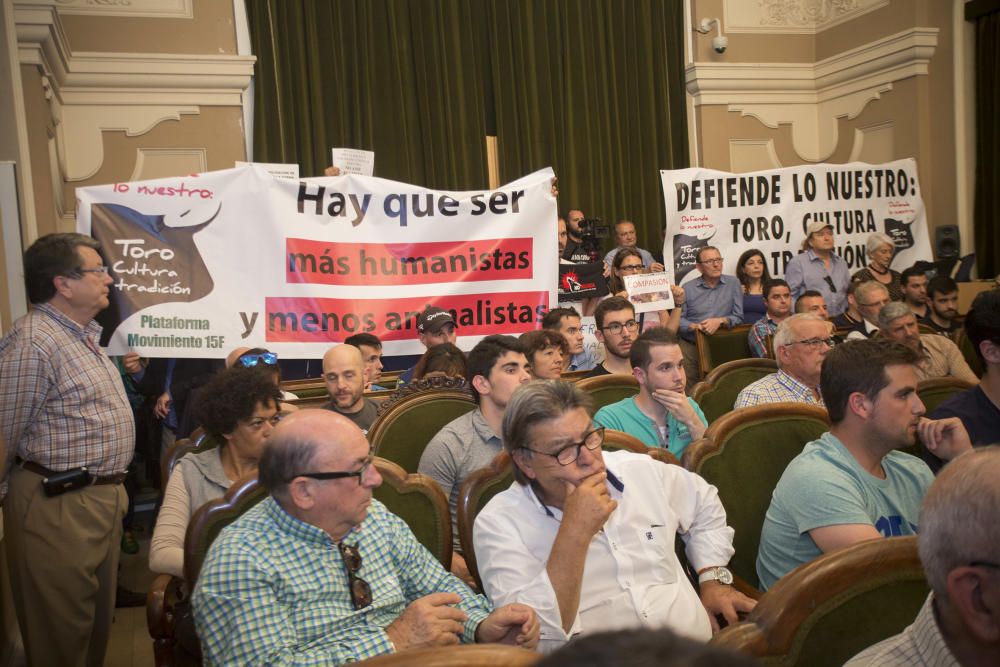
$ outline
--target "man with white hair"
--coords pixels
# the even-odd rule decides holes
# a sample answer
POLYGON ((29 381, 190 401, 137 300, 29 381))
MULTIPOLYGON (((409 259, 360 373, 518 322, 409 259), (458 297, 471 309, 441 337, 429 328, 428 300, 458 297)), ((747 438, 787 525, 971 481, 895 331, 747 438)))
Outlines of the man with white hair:
POLYGON ((878 330, 878 316, 884 306, 890 302, 889 293, 886 287, 877 281, 868 281, 858 285, 854 292, 855 301, 857 309, 863 318, 846 337, 849 340, 858 340, 872 337, 878 330))
POLYGON ((921 358, 916 367, 919 381, 942 377, 952 377, 976 384, 980 381, 971 369, 956 344, 947 337, 935 334, 920 334, 916 317, 905 303, 893 302, 884 307, 879 315, 880 335, 888 340, 905 345, 919 354, 921 358))
POLYGON ((921 561, 931 588, 931 592, 914 622, 901 633, 865 650, 847 663, 847 667, 899 667, 917 665, 1000 665, 1000 552, 996 531, 996 519, 1000 514, 1000 448, 992 446, 963 454, 946 467, 930 487, 920 512, 918 543, 921 561))
POLYGON ((738 395, 734 408, 742 408, 766 403, 785 402, 798 402, 820 406, 824 405, 820 390, 820 377, 823 360, 833 345, 832 324, 813 314, 801 313, 787 318, 779 325, 773 341, 774 350, 779 370, 745 387, 738 395))

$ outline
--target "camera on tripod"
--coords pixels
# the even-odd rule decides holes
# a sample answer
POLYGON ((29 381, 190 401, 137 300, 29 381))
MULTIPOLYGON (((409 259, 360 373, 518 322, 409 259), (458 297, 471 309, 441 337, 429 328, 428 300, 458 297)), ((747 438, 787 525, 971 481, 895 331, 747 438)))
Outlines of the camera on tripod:
POLYGON ((605 225, 600 218, 590 218, 581 220, 579 224, 581 242, 580 247, 591 256, 591 261, 596 262, 601 255, 601 251, 602 240, 610 236, 611 230, 609 225, 605 225))

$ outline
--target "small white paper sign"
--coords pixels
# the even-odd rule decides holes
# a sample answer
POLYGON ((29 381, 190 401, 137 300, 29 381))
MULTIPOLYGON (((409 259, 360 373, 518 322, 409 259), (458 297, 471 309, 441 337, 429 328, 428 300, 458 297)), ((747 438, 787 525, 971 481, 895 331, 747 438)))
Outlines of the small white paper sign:
POLYGON ((670 282, 668 274, 664 272, 624 276, 624 282, 629 301, 634 305, 636 312, 641 313, 674 308, 674 299, 670 287, 670 282))
POLYGON ((251 162, 235 161, 235 167, 254 165, 266 171, 272 176, 276 178, 283 178, 299 180, 299 164, 269 163, 251 162))
POLYGON ((357 149, 341 148, 331 148, 331 164, 339 168, 343 174, 353 174, 367 176, 373 176, 374 164, 374 152, 357 149))

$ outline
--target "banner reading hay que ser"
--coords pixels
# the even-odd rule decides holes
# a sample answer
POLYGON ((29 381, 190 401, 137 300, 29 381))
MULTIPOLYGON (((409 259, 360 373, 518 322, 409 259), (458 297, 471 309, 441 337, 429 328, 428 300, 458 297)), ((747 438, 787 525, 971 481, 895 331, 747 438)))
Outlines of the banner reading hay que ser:
POLYGON ((370 332, 382 338, 386 354, 422 353, 416 329, 417 314, 431 304, 454 312, 461 347, 468 349, 488 333, 516 334, 533 329, 554 300, 557 275, 556 203, 550 192, 551 169, 542 170, 494 191, 450 193, 371 177, 353 176, 306 179, 275 179, 259 168, 251 166, 189 176, 78 189, 78 231, 96 237, 112 276, 110 317, 105 331, 110 355, 134 351, 149 357, 220 357, 236 346, 263 346, 287 358, 315 358, 356 332, 370 332))
POLYGON ((697 250, 708 245, 718 247, 725 261, 724 273, 735 274, 739 255, 753 247, 762 250, 772 277, 783 277, 787 263, 800 251, 807 224, 819 219, 833 226, 836 252, 846 261, 851 274, 868 264, 865 252, 868 235, 883 231, 895 240, 896 252, 892 267, 901 271, 919 260, 932 259, 924 206, 921 198, 915 160, 907 159, 880 165, 860 163, 807 165, 782 169, 739 174, 697 168, 661 171, 666 213, 665 258, 673 257, 673 262, 664 262, 675 284, 682 284, 699 276, 694 264, 697 250))

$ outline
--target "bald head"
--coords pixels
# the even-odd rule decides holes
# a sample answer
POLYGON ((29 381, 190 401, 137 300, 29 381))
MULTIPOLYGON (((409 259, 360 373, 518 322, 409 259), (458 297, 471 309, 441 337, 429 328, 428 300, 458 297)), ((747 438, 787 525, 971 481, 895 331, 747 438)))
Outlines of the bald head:
POLYGON ((364 373, 364 363, 361 351, 352 345, 342 344, 333 347, 327 351, 323 358, 323 368, 324 380, 329 394, 332 400, 332 408, 340 412, 351 414, 358 412, 364 408, 363 395, 365 378, 364 373))
POLYGON ((236 347, 226 358, 225 367, 230 368, 234 366, 239 358, 244 354, 250 350, 251 348, 243 346, 245 347, 236 347))

